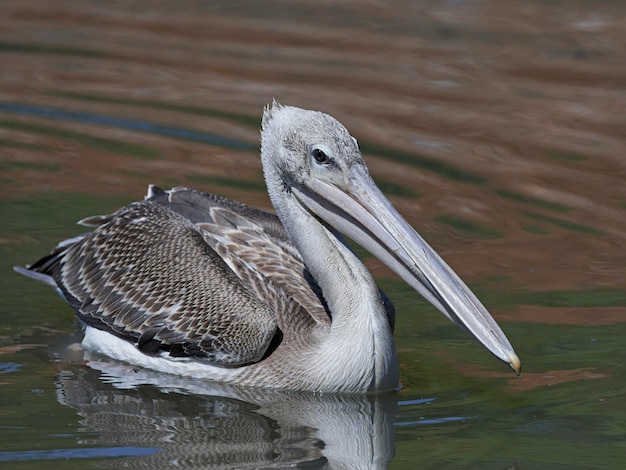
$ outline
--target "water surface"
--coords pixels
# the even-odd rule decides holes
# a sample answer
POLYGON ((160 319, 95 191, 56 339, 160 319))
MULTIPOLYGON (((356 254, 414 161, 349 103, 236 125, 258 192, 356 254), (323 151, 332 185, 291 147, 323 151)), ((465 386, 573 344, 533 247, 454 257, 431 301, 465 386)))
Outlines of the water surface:
POLYGON ((298 465, 308 468, 622 468, 626 458, 625 336, 626 332, 626 60, 626 6, 619 2, 387 2, 215 2, 47 2, 7 0, 0 7, 0 243, 0 462, 11 468, 284 468, 298 465), (341 397, 242 391, 140 371, 99 358, 87 358, 74 346, 82 336, 70 308, 48 288, 15 275, 10 267, 31 263, 62 239, 82 232, 74 223, 87 215, 105 213, 144 196, 147 184, 192 186, 269 209, 258 157, 260 110, 274 98, 286 104, 322 110, 339 118, 358 139, 373 177, 397 207, 476 292, 508 334, 525 369, 520 379, 432 309, 372 257, 365 260, 397 307, 396 342, 402 369, 402 390, 382 397, 341 397))

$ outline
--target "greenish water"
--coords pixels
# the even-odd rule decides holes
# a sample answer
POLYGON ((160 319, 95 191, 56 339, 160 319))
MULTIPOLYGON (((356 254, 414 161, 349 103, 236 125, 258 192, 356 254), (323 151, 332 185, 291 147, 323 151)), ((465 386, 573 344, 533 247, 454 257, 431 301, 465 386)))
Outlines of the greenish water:
MULTIPOLYGON (((624 328, 620 325, 571 325, 501 321, 524 363, 524 372, 519 380, 400 282, 381 278, 381 285, 395 302, 398 313, 395 336, 402 366, 402 389, 394 400, 398 410, 392 410, 395 452, 390 468, 410 468, 417 460, 427 468, 443 465, 447 468, 504 468, 516 464, 521 468, 619 468, 626 452, 624 437, 624 328), (527 375, 535 382, 526 389, 527 375)), ((196 426, 198 409, 207 414, 220 395, 206 397, 182 384, 161 392, 158 380, 118 390, 109 375, 91 371, 80 359, 68 360, 67 345, 80 340, 80 330, 70 309, 51 289, 10 272, 12 266, 33 260, 60 238, 82 232, 72 223, 86 214, 107 212, 129 201, 123 198, 106 198, 54 192, 2 201, 0 211, 4 225, 1 268, 5 274, 2 289, 0 420, 0 461, 11 462, 11 468, 34 468, 47 461, 53 466, 62 461, 65 468, 85 468, 86 462, 115 466, 145 459, 165 467, 172 451, 158 422, 177 419, 166 428, 184 442, 188 426, 196 426), (70 386, 95 390, 74 401, 58 401, 70 386), (123 440, 116 436, 117 419, 130 426, 123 440), (130 400, 137 403, 131 412, 118 407, 130 400), (163 399, 169 405, 165 411, 154 405, 163 399), (68 381, 67 376, 81 376, 79 384, 68 381), (188 410, 186 401, 197 403, 188 410), (103 415, 110 421, 98 422, 103 415)), ((517 291, 508 280, 501 280, 492 287, 477 285, 474 289, 490 308, 512 310, 524 305, 543 309, 548 317, 550 308, 626 308, 624 290, 611 289, 531 292, 517 291)), ((258 405, 253 399, 246 411, 235 410, 227 421, 199 427, 189 454, 199 458, 206 453, 225 456, 216 444, 216 429, 248 422, 258 405)), ((279 437, 261 433, 263 442, 280 442, 282 422, 269 416, 259 425, 261 430, 274 426, 279 437)), ((232 437, 231 445, 243 445, 246 433, 232 437)), ((289 443, 296 449, 307 449, 306 440, 289 443)), ((272 453, 247 456, 252 459, 272 459, 272 453)), ((225 399, 229 406, 240 405, 240 399, 225 399)), ((311 429, 308 440, 316 436, 311 429)))
POLYGON ((530 2, 525 10, 503 2, 408 2, 393 8, 339 1, 331 8, 300 3, 213 2, 174 8, 170 2, 120 2, 118 8, 62 2, 4 2, 0 9, 0 57, 6 65, 0 79, 0 468, 22 469, 73 468, 294 468, 622 469, 626 460, 626 204, 623 117, 619 112, 626 72, 623 65, 624 5, 612 2, 577 2, 577 9, 558 2, 530 2), (86 216, 107 213, 143 196, 147 184, 192 186, 268 208, 257 152, 261 110, 273 97, 293 105, 326 110, 340 119, 358 139, 375 181, 405 216, 469 284, 507 333, 524 365, 520 379, 357 247, 397 309, 395 336, 401 367, 401 391, 377 397, 342 397, 243 390, 153 373, 81 353, 81 330, 70 308, 52 289, 16 274, 11 268, 36 261, 60 241, 85 231, 74 223, 86 216))

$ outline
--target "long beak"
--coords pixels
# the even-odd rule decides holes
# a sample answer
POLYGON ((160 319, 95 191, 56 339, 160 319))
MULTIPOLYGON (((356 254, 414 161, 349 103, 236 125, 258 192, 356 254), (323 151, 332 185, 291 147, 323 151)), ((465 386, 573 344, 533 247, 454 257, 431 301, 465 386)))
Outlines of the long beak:
POLYGON ((291 188, 297 198, 321 219, 362 246, 382 261, 454 323, 474 337, 499 359, 507 363, 520 375, 521 363, 504 333, 486 309, 460 278, 404 219, 396 210, 375 184, 365 170, 357 167, 352 169, 346 192, 333 184, 313 178, 306 181, 304 186, 291 188))

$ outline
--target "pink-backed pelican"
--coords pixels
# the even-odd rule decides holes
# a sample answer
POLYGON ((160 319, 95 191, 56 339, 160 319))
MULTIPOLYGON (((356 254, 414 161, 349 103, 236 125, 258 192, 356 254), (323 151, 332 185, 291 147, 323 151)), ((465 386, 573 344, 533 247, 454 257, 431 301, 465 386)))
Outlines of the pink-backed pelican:
POLYGON ((60 243, 51 254, 19 272, 55 287, 72 307, 85 327, 84 348, 134 365, 170 373, 240 385, 323 392, 359 393, 392 390, 399 385, 399 367, 393 341, 394 309, 388 298, 380 291, 366 267, 344 241, 343 234, 370 251, 451 320, 483 344, 490 352, 520 373, 520 361, 500 327, 466 285, 398 213, 371 179, 356 141, 338 121, 326 114, 273 103, 263 111, 261 157, 266 185, 277 216, 222 197, 185 188, 164 191, 151 185, 144 201, 135 202, 111 214, 86 218, 80 223, 96 228, 91 232, 60 243))

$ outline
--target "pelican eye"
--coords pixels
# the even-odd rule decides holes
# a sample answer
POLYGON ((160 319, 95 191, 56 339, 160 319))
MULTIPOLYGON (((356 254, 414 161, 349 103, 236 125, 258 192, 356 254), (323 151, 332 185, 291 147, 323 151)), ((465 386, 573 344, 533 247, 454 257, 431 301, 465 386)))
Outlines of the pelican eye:
POLYGON ((313 148, 311 152, 311 154, 313 158, 318 164, 325 165, 332 163, 332 160, 322 149, 318 148, 313 148))

